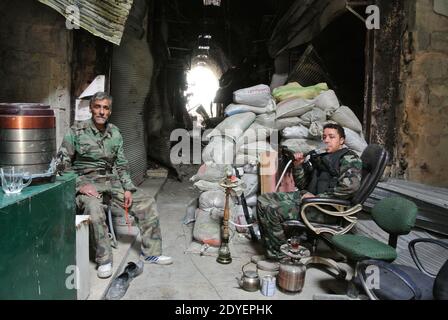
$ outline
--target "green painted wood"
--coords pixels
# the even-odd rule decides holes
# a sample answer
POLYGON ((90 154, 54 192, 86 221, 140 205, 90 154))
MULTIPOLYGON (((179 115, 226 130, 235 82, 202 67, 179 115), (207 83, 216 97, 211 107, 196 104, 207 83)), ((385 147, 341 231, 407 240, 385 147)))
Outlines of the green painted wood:
POLYGON ((61 177, 57 177, 56 182, 27 187, 19 195, 6 195, 0 190, 0 299, 76 299, 76 290, 73 285, 76 250, 75 208, 75 189, 76 175, 65 175, 61 177))

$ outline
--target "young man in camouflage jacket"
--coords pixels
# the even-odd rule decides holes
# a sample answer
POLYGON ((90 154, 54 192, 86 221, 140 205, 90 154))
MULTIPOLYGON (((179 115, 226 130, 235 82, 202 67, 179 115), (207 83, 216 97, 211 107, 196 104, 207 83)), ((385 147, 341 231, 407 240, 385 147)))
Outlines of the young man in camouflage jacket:
POLYGON ((98 92, 90 99, 90 109, 93 116, 90 120, 79 122, 72 126, 64 138, 58 154, 60 165, 64 170, 78 173, 76 184, 76 202, 79 209, 85 214, 90 215, 96 244, 96 261, 98 265, 98 277, 103 278, 111 277, 112 271, 112 250, 107 228, 104 207, 105 202, 110 201, 110 205, 124 209, 128 208, 130 214, 135 217, 141 234, 142 242, 142 260, 149 263, 166 264, 172 264, 172 258, 161 255, 162 251, 161 233, 155 199, 134 186, 129 175, 128 164, 124 154, 122 137, 119 129, 107 121, 111 113, 112 97, 103 92, 98 92))
MULTIPOLYGON (((271 259, 279 259, 285 256, 280 250, 280 246, 287 242, 281 223, 287 220, 300 219, 300 206, 302 198, 317 197, 326 197, 350 200, 360 187, 362 172, 362 161, 356 153, 344 147, 345 135, 344 129, 340 125, 334 124, 326 124, 323 131, 323 141, 326 146, 326 160, 334 170, 320 170, 316 168, 311 172, 307 172, 302 165, 304 161, 304 155, 296 152, 293 167, 293 175, 295 183, 299 191, 291 192, 265 193, 258 197, 257 214, 260 224, 261 233, 266 251, 266 256, 271 259), (333 171, 331 175, 329 171, 333 171)), ((321 223, 335 223, 335 218, 324 215, 315 211, 306 215, 311 221, 321 223)))

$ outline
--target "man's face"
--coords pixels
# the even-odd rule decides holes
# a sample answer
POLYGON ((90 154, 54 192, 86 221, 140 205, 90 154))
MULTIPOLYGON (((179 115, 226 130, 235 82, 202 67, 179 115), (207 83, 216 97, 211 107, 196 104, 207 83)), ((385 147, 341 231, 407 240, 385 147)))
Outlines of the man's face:
POLYGON ((101 126, 104 125, 110 116, 111 112, 110 107, 110 100, 106 99, 102 99, 104 100, 95 100, 93 104, 94 105, 89 106, 92 113, 92 118, 95 123, 96 124, 101 126))
POLYGON ((341 137, 336 129, 330 128, 325 128, 323 134, 323 142, 325 143, 326 147, 326 152, 331 153, 333 153, 337 151, 342 148, 342 146, 344 143, 344 138, 341 137))

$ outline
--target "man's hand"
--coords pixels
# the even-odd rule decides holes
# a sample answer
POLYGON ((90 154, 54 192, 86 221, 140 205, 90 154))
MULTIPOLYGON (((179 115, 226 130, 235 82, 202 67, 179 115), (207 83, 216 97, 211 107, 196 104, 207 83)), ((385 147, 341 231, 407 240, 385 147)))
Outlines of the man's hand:
POLYGON ((302 199, 311 198, 316 197, 315 195, 309 192, 308 192, 302 196, 302 199))
POLYGON ((132 195, 131 191, 125 191, 124 194, 124 203, 125 207, 130 208, 132 204, 132 195))
POLYGON ((295 167, 300 166, 304 161, 304 157, 303 153, 295 153, 294 156, 295 159, 294 164, 295 167))
POLYGON ((99 198, 100 196, 100 195, 97 191, 95 186, 91 184, 87 184, 82 186, 81 186, 79 190, 80 193, 89 196, 99 198))

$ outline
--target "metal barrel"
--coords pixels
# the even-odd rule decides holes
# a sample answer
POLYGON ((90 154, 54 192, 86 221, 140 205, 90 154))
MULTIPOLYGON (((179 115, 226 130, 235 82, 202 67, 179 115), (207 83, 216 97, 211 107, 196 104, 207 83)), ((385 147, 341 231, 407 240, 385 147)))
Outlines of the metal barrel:
POLYGON ((27 103, 0 103, 0 167, 7 166, 15 166, 23 169, 31 174, 38 174, 46 172, 49 168, 50 163, 56 152, 56 121, 54 112, 48 105, 27 103))

